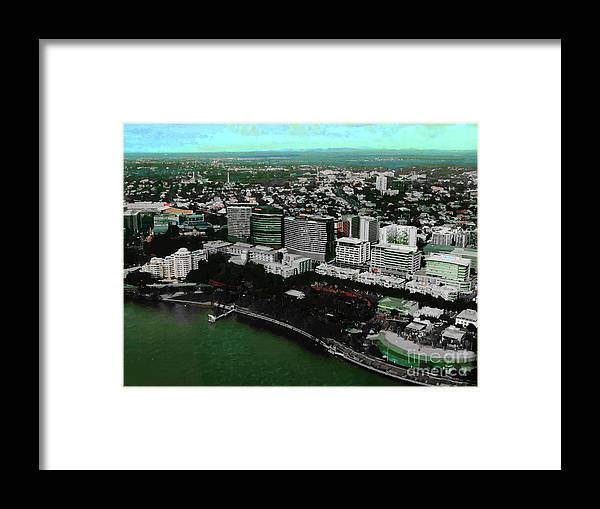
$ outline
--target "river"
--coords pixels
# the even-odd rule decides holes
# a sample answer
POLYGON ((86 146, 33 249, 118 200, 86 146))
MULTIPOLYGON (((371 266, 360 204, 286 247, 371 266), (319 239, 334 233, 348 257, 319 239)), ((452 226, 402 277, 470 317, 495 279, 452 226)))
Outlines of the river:
POLYGON ((296 337, 267 325, 232 314, 211 325, 207 322, 208 309, 172 303, 160 303, 126 300, 124 306, 124 381, 126 386, 398 386, 410 384, 375 373, 332 356, 306 338, 296 337))

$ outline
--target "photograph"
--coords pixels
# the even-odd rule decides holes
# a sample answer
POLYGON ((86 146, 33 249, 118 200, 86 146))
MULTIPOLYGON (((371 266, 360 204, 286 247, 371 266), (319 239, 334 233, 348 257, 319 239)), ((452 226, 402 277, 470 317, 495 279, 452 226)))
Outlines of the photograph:
POLYGON ((478 319, 477 314, 477 124, 165 124, 124 124, 123 194, 124 386, 477 386, 478 319))
POLYGON ((127 39, 40 39, 39 44, 40 247, 39 408, 39 470, 305 471, 562 470, 562 359, 561 245, 536 250, 538 240, 562 238, 561 39, 141 39, 127 39))

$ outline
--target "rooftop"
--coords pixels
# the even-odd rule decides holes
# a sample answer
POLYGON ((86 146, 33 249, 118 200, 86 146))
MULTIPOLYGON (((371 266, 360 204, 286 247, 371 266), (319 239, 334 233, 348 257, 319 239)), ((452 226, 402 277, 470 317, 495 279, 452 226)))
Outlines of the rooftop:
POLYGON ((476 321, 477 319, 477 311, 475 310, 469 309, 465 309, 458 314, 456 318, 458 318, 476 321))
POLYGON ((438 317, 442 315, 444 311, 442 309, 438 308, 434 308, 425 306, 425 307, 421 308, 420 310, 420 314, 424 315, 428 315, 436 317, 438 317))
POLYGON ((450 326, 444 330, 442 334, 442 337, 447 337, 451 339, 460 340, 465 336, 465 331, 463 331, 453 326, 450 326))
POLYGON ((392 250, 405 253, 416 252, 418 247, 414 246, 410 246, 401 244, 388 243, 384 243, 380 242, 371 246, 373 247, 378 247, 392 250))
POLYGON ((356 245, 362 244, 368 242, 368 241, 356 238, 348 237, 345 237, 337 239, 337 243, 339 244, 340 243, 356 245))
POLYGON ((426 327, 426 325, 422 323, 415 322, 411 322, 406 326, 405 330, 409 330, 420 331, 426 327))
POLYGON ((305 294, 302 292, 297 290, 291 289, 287 291, 286 290, 285 294, 296 298, 299 299, 305 298, 305 294))
POLYGON ((457 265, 466 266, 470 266, 471 261, 467 259, 456 256, 445 254, 438 253, 434 253, 426 257, 425 260, 427 262, 440 262, 451 263, 457 265))
POLYGON ((412 307, 419 304, 415 301, 392 297, 385 297, 379 301, 378 306, 390 309, 405 309, 408 307, 412 307))

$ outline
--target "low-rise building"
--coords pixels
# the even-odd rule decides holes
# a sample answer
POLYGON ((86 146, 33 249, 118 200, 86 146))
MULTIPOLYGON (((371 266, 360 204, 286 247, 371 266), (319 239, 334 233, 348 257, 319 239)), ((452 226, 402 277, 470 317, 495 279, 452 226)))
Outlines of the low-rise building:
POLYGON ((229 242, 217 240, 215 241, 210 241, 204 242, 203 247, 208 253, 209 255, 217 252, 226 253, 228 247, 233 245, 229 242))
POLYGON ((406 280, 404 278, 378 273, 368 272, 366 271, 359 274, 355 281, 369 285, 376 285, 381 286, 387 288, 395 288, 400 289, 404 288, 405 282, 406 280))
POLYGON ((452 325, 451 325, 442 331, 442 342, 457 349, 464 347, 464 340, 466 332, 452 325))
POLYGON ((414 280, 414 279, 405 283, 404 288, 411 293, 417 293, 431 296, 437 298, 441 298, 447 301, 453 301, 458 300, 459 292, 455 287, 437 282, 429 282, 414 280))
POLYGON ((391 297, 385 297, 378 302, 378 311, 386 313, 390 313, 396 311, 401 315, 407 316, 412 315, 418 310, 419 306, 418 302, 399 298, 391 297))
POLYGON ((456 316, 455 321, 456 325, 467 327, 469 324, 473 325, 477 328, 477 311, 470 309, 465 309, 456 316))
POLYGON ((315 272, 320 275, 332 276, 340 279, 351 280, 356 280, 360 272, 359 269, 355 269, 340 267, 331 264, 321 263, 316 267, 315 272))
POLYGON ((470 276, 470 260, 456 256, 436 253, 429 255, 426 259, 426 275, 438 278, 445 284, 456 288, 461 293, 466 294, 472 291, 470 276))
POLYGON ((169 208, 170 204, 163 202, 130 202, 123 204, 127 210, 134 210, 142 212, 146 212, 159 213, 169 208))
POLYGON ((284 253, 281 262, 275 262, 263 263, 263 265, 265 272, 277 275, 286 278, 311 271, 315 262, 312 259, 298 255, 296 255, 289 253, 284 253))
POLYGON ((250 261, 257 263, 272 263, 277 261, 279 256, 278 251, 270 247, 264 246, 255 246, 249 243, 237 242, 230 245, 225 248, 225 252, 229 255, 246 257, 250 261))
POLYGON ((444 314, 444 310, 439 308, 435 308, 426 306, 418 310, 418 316, 424 316, 426 317, 438 319, 439 318, 444 314))
POLYGON ((403 335, 410 337, 420 337, 422 336, 431 330, 432 326, 431 322, 428 320, 423 320, 415 319, 406 326, 403 331, 403 335))

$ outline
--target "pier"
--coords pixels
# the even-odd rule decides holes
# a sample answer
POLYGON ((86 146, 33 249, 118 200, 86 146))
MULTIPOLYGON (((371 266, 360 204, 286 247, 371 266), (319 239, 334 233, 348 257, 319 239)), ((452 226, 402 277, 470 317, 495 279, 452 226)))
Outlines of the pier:
POLYGON ((222 318, 227 316, 235 311, 235 306, 230 306, 232 307, 228 308, 225 306, 216 306, 219 307, 223 307, 228 310, 219 315, 209 314, 208 316, 208 320, 210 323, 214 323, 218 320, 222 318))

